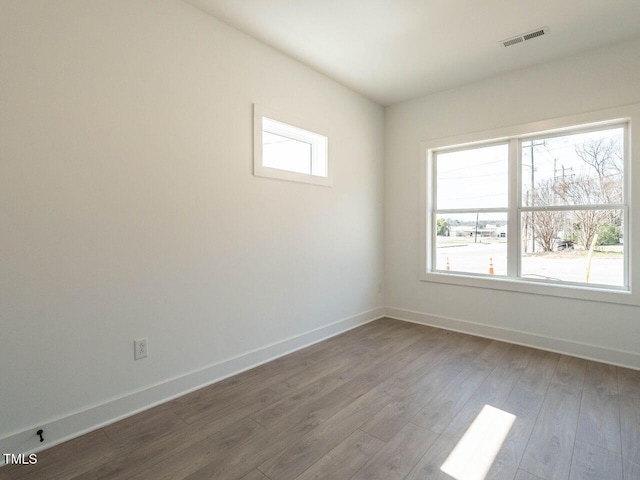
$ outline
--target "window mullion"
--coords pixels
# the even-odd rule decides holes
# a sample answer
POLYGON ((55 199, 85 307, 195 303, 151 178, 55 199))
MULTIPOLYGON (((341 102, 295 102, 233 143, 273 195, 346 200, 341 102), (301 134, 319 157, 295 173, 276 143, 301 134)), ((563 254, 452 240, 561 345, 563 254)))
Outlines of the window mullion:
POLYGON ((509 196, 507 226, 507 276, 512 277, 518 277, 520 273, 520 225, 520 216, 519 211, 521 195, 520 178, 521 173, 519 141, 516 139, 511 139, 509 143, 509 153, 508 157, 509 167, 509 196))
POLYGON ((427 200, 427 210, 429 213, 430 217, 426 234, 428 241, 428 247, 427 270, 431 271, 435 270, 436 264, 436 231, 437 233, 436 225, 437 193, 437 169, 436 154, 429 152, 427 160, 427 170, 426 181, 430 182, 431 188, 427 200))
POLYGON ((627 206, 624 204, 582 204, 574 205, 570 204, 568 205, 559 205, 537 206, 522 206, 520 209, 521 212, 535 212, 558 211, 574 211, 597 210, 623 210, 627 206))

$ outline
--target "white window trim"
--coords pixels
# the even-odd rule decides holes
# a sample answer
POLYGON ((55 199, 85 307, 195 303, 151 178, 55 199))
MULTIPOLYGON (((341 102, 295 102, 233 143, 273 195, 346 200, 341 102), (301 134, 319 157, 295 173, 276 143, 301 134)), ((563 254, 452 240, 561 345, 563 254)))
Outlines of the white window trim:
POLYGON ((332 171, 329 156, 328 136, 321 133, 319 129, 307 121, 254 104, 254 176, 265 177, 332 187, 332 171), (317 139, 310 139, 310 136, 305 136, 302 131, 306 131, 315 136, 328 138, 323 152, 326 156, 326 176, 302 173, 268 167, 263 165, 262 158, 262 149, 263 117, 296 129, 301 130, 301 134, 297 135, 289 130, 279 131, 275 128, 268 130, 278 134, 312 144, 312 172, 317 162, 317 155, 322 149, 318 148, 317 139))
MULTIPOLYGON (((611 125, 627 122, 629 126, 627 131, 625 149, 625 172, 624 185, 626 204, 632 206, 632 194, 640 191, 640 169, 633 169, 633 159, 640 159, 640 128, 635 124, 640 122, 640 103, 593 112, 585 113, 487 131, 424 141, 420 146, 420 251, 419 280, 454 285, 525 293, 630 305, 640 305, 640 288, 633 288, 640 285, 640 253, 633 251, 634 239, 640 238, 640 207, 625 212, 625 244, 629 246, 625 268, 628 275, 628 288, 593 286, 583 284, 555 283, 511 277, 496 277, 458 273, 432 272, 430 263, 432 256, 427 254, 433 250, 431 230, 433 224, 426 218, 433 211, 432 196, 430 192, 433 152, 439 149, 447 149, 472 145, 493 144, 515 138, 520 139, 548 134, 554 135, 564 130, 568 132, 576 129, 611 125)), ((517 176, 510 176, 509 194, 512 201, 517 199, 518 191, 517 176)), ((517 152, 510 150, 510 169, 517 168, 517 152)), ((509 224, 515 226, 517 212, 510 209, 509 224)), ((518 142, 511 141, 509 149, 517 149, 518 142)), ((512 248, 509 255, 518 255, 518 251, 512 248)))

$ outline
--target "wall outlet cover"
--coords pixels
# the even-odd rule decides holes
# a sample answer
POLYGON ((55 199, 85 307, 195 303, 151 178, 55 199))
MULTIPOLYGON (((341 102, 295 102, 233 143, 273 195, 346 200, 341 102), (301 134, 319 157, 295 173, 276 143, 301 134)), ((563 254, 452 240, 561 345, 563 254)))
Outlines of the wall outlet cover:
POLYGON ((134 359, 137 360, 148 357, 148 342, 147 338, 142 338, 144 339, 139 339, 134 341, 134 359))

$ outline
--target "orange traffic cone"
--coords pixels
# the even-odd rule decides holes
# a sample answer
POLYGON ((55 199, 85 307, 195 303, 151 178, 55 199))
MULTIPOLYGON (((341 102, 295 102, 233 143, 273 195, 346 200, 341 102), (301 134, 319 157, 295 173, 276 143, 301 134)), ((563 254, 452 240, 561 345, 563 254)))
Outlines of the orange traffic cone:
POLYGON ((490 258, 489 269, 489 274, 492 275, 494 274, 494 268, 492 260, 492 258, 490 258))

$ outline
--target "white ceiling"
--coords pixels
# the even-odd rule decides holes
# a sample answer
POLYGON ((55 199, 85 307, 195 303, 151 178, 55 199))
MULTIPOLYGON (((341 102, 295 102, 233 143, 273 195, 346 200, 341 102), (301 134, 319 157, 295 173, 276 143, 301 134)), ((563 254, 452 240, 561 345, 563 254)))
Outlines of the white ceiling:
POLYGON ((640 0, 185 0, 238 29, 330 76, 383 105, 388 105, 576 53, 640 36, 640 0), (545 26, 549 26, 549 34, 508 48, 501 47, 500 41, 545 26))

